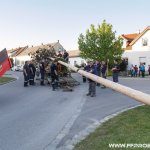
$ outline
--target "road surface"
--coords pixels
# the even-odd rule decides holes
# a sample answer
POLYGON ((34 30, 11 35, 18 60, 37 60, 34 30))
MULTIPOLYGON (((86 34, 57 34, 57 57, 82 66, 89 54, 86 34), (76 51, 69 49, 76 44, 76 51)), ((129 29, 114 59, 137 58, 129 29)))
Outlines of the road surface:
MULTIPOLYGON (((60 149, 65 146, 67 140, 73 139, 74 136, 79 133, 92 124, 96 121, 98 121, 111 114, 119 111, 126 108, 134 106, 140 104, 134 100, 116 92, 110 89, 102 89, 99 87, 97 87, 97 96, 93 98, 91 97, 87 97, 86 95, 88 87, 88 83, 82 83, 82 77, 76 74, 72 75, 82 84, 74 88, 74 92, 63 92, 62 90, 54 91, 48 85, 44 86, 40 86, 38 81, 35 87, 30 86, 26 88, 23 87, 23 80, 22 73, 18 72, 9 72, 11 75, 19 77, 16 81, 0 86, 0 150, 51 150, 60 149)), ((120 79, 120 83, 128 86, 145 92, 150 94, 150 78, 142 79, 138 79, 124 78, 120 79)))

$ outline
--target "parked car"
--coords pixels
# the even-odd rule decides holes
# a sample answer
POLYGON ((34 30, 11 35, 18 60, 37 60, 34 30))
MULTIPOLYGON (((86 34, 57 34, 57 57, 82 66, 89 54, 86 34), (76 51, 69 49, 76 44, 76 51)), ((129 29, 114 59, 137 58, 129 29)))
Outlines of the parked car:
POLYGON ((14 66, 14 71, 23 71, 23 65, 16 65, 18 66, 14 66))

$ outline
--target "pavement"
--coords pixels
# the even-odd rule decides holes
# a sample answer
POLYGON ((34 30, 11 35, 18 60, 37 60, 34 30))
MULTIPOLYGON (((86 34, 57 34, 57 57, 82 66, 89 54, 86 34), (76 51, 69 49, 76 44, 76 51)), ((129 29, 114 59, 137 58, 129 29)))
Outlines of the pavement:
MULTIPOLYGON (((106 117, 123 110, 129 108, 139 105, 140 103, 130 98, 112 90, 107 88, 103 89, 97 86, 97 92, 96 97, 87 97, 86 95, 88 88, 88 83, 82 83, 82 77, 77 74, 73 74, 73 77, 81 83, 81 85, 75 87, 73 92, 64 92, 60 89, 57 91, 52 91, 51 86, 40 86, 38 81, 35 87, 30 86, 26 88, 23 87, 23 77, 21 72, 7 72, 10 76, 17 77, 16 81, 0 86, 0 150, 62 150, 73 149, 71 144, 74 139, 78 137, 81 139, 83 131, 87 131, 87 129, 106 117)), ((119 82, 124 85, 150 94, 150 78, 140 79, 122 78, 119 82)))

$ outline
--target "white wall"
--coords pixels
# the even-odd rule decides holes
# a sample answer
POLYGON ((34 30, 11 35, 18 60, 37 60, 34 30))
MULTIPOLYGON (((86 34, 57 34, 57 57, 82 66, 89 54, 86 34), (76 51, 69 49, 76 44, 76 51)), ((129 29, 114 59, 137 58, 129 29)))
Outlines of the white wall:
MULTIPOLYGON (((14 61, 15 66, 16 65, 20 65, 24 64, 25 61, 31 60, 31 57, 28 55, 19 55, 15 57, 13 57, 14 61)), ((59 50, 62 51, 64 50, 63 46, 59 43, 58 43, 54 45, 54 49, 55 49, 57 53, 59 50)))
POLYGON ((148 68, 148 65, 150 65, 150 30, 148 30, 145 34, 141 36, 139 40, 135 43, 134 44, 132 47, 132 50, 127 50, 123 53, 122 57, 124 58, 128 58, 128 69, 130 69, 130 67, 132 64, 135 65, 139 66, 140 62, 145 62, 146 64, 146 72, 148 68), (149 41, 148 42, 147 46, 143 46, 143 44, 142 43, 144 38, 145 38, 149 41))
POLYGON ((80 57, 71 57, 73 58, 69 58, 69 60, 70 64, 74 66, 74 65, 75 60, 77 64, 80 65, 81 65, 82 62, 86 63, 86 61, 80 57))
POLYGON ((128 70, 132 64, 135 65, 139 66, 141 60, 142 63, 143 61, 147 64, 145 66, 146 68, 146 72, 148 68, 148 65, 150 65, 150 51, 146 50, 148 51, 141 50, 143 51, 139 51, 127 50, 129 51, 125 51, 122 56, 124 58, 128 58, 128 70))
POLYGON ((143 34, 141 38, 140 36, 140 39, 132 46, 132 50, 135 51, 141 51, 146 50, 150 50, 150 30, 148 30, 144 35, 143 34), (142 40, 143 38, 147 38, 148 40, 148 46, 142 46, 142 40))
POLYGON ((64 51, 64 50, 63 46, 59 43, 58 43, 54 45, 54 50, 55 48, 57 54, 58 51, 64 51))
POLYGON ((125 39, 123 39, 123 44, 122 48, 126 48, 126 46, 127 40, 125 39))
POLYGON ((25 61, 31 60, 31 57, 27 55, 22 55, 24 56, 19 56, 13 57, 14 60, 14 64, 17 65, 22 65, 26 62, 25 61))

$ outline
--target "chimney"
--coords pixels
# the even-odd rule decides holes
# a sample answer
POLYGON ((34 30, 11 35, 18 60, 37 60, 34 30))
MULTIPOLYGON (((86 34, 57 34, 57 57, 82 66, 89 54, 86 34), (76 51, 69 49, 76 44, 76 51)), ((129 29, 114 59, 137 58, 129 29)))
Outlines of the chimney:
POLYGON ((59 44, 59 39, 58 42, 59 44))
POLYGON ((40 44, 43 45, 43 43, 40 44))
POLYGON ((141 33, 139 28, 139 35, 141 33))
POLYGON ((33 46, 34 45, 30 46, 33 47, 33 46))

